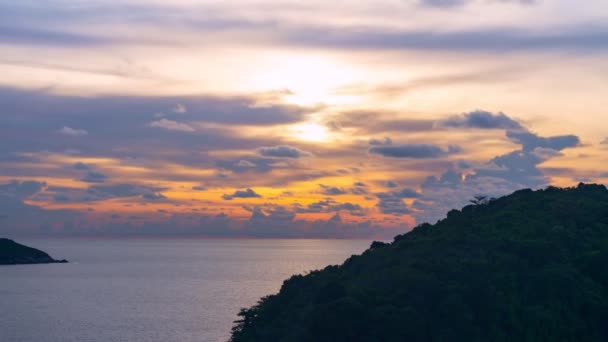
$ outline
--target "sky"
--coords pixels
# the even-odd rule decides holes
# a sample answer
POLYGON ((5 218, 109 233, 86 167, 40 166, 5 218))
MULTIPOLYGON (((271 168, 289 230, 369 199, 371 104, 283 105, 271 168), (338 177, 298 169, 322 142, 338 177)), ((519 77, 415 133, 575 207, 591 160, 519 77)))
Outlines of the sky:
POLYGON ((608 2, 561 0, 403 0, 301 1, 24 0, 0 2, 0 172, 0 235, 115 235, 298 238, 354 238, 391 237, 424 222, 434 222, 478 195, 498 197, 520 189, 575 185, 580 182, 608 183, 608 2))

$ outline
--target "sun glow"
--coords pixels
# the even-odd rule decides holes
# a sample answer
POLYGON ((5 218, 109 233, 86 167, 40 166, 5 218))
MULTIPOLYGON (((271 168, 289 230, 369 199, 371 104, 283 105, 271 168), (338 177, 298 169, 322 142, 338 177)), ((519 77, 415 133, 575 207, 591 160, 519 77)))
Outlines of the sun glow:
POLYGON ((327 142, 330 138, 330 133, 325 126, 313 123, 309 123, 305 124, 300 124, 296 125, 291 128, 291 135, 301 140, 313 142, 327 142))
POLYGON ((350 103, 353 99, 349 96, 336 93, 336 89, 355 82, 360 75, 359 71, 351 66, 345 65, 343 61, 339 62, 329 56, 311 55, 301 56, 290 54, 278 54, 268 58, 265 62, 266 66, 259 69, 263 71, 253 78, 252 86, 258 90, 281 89, 286 89, 290 92, 282 99, 287 103, 304 106, 323 104, 341 104, 350 103))

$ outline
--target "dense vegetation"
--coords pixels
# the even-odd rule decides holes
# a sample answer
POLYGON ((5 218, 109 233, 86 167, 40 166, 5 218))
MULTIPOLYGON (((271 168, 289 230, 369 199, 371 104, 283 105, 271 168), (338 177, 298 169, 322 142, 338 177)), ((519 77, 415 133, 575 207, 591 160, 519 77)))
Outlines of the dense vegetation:
POLYGON ((295 276, 284 282, 279 294, 263 298, 258 304, 241 312, 233 330, 232 341, 519 341, 608 341, 608 191, 603 185, 583 185, 563 189, 552 187, 540 191, 522 190, 502 198, 483 201, 448 213, 447 218, 434 225, 422 224, 409 233, 396 237, 392 243, 375 242, 362 255, 350 257, 342 266, 331 266, 304 276, 295 276))
POLYGON ((0 238, 0 265, 27 264, 50 263, 63 263, 68 262, 65 260, 55 260, 46 253, 37 249, 22 245, 6 238, 0 238))

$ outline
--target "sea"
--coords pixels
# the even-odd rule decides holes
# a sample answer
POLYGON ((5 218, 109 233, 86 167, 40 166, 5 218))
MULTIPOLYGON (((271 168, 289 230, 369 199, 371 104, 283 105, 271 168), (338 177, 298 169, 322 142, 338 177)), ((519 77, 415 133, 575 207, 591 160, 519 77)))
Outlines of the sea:
POLYGON ((333 264, 340 264, 353 254, 361 254, 372 241, 360 240, 254 239, 152 238, 22 238, 15 241, 43 250, 56 259, 69 259, 69 264, 0 266, 0 342, 184 342, 227 341, 234 322, 240 309, 255 304, 261 297, 278 292, 284 280, 295 274, 301 274, 333 264))

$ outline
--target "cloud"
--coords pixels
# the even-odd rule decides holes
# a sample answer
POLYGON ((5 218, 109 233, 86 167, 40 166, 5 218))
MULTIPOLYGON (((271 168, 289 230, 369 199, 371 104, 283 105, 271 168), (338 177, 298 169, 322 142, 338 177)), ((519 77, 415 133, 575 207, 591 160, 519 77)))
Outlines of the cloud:
POLYGON ((364 210, 360 205, 347 202, 341 203, 336 201, 332 199, 325 199, 327 200, 318 201, 304 206, 297 204, 295 206, 295 211, 298 213, 329 213, 343 211, 348 211, 352 213, 356 213, 361 212, 364 210))
POLYGON ((0 42, 7 44, 12 44, 27 45, 31 44, 47 46, 55 45, 62 46, 90 46, 103 44, 107 44, 109 41, 100 37, 89 35, 84 35, 58 31, 52 30, 21 27, 11 27, 3 26, 0 30, 0 42))
MULTIPOLYGON (((423 6, 443 8, 448 8, 462 6, 474 2, 474 0, 419 0, 418 3, 423 6)), ((504 3, 516 3, 526 5, 534 4, 538 0, 490 0, 487 2, 504 3)))
POLYGON ((394 188, 399 186, 398 183, 389 180, 384 183, 384 186, 388 188, 394 188))
POLYGON ((412 189, 407 188, 403 188, 402 190, 396 192, 392 192, 393 195, 403 198, 417 198, 421 196, 421 194, 416 191, 412 189))
POLYGON ((253 190, 249 188, 245 189, 247 190, 238 190, 231 194, 225 194, 221 197, 225 200, 232 200, 235 198, 261 198, 262 196, 257 193, 253 190))
POLYGON ((13 180, 8 183, 0 184, 0 195, 11 197, 19 199, 24 199, 35 194, 39 192, 46 186, 46 182, 30 181, 23 181, 13 180))
POLYGON ((499 113, 495 114, 490 112, 478 110, 472 112, 451 116, 446 119, 438 121, 436 125, 439 127, 454 128, 466 128, 489 129, 519 130, 523 128, 520 123, 510 118, 503 113, 499 113))
POLYGON ((312 155, 310 153, 291 146, 285 145, 277 145, 279 146, 263 147, 257 149, 257 153, 264 157, 287 158, 298 158, 312 155))
POLYGON ((185 123, 181 123, 163 118, 159 120, 151 122, 148 125, 151 127, 161 128, 172 131, 190 132, 194 132, 195 130, 194 128, 189 125, 185 123))
POLYGON ((172 112, 182 114, 187 112, 187 108, 182 104, 179 104, 179 103, 174 107, 172 108, 172 112))
POLYGON ((434 7, 452 7, 461 6, 465 4, 471 0, 420 0, 419 3, 420 5, 434 7))
POLYGON ((608 145, 608 138, 605 138, 604 140, 599 143, 603 145, 608 145))
POLYGON ((464 160, 460 160, 456 162, 456 167, 459 169, 469 169, 473 167, 470 163, 464 160))
POLYGON ((399 196, 394 193, 380 193, 376 195, 379 199, 379 201, 376 205, 381 212, 385 214, 402 215, 406 214, 410 214, 412 211, 407 207, 403 201, 403 197, 399 196))
POLYGON ((348 193, 344 189, 332 186, 325 185, 321 184, 318 185, 321 187, 322 191, 319 193, 329 196, 343 195, 348 193))
POLYGON ((255 168, 256 166, 257 165, 247 160, 239 160, 236 166, 240 168, 255 168))
POLYGON ((379 200, 377 206, 382 213, 387 214, 401 215, 406 214, 410 214, 412 211, 407 207, 403 201, 403 199, 408 199, 419 198, 423 195, 412 189, 408 188, 404 188, 398 191, 385 192, 376 194, 379 200))
POLYGON ((47 210, 26 203, 23 201, 30 199, 38 194, 46 188, 46 183, 34 181, 22 181, 14 180, 4 184, 0 184, 0 215, 2 222, 0 225, 0 235, 9 234, 20 234, 18 235, 48 233, 47 224, 60 222, 62 223, 67 220, 77 220, 81 218, 81 213, 71 210, 47 210))
POLYGON ((194 186, 193 185, 192 190, 199 191, 206 191, 207 189, 208 188, 202 185, 197 185, 199 186, 194 186))
POLYGON ((364 195, 368 194, 368 190, 366 188, 362 187, 355 187, 350 190, 350 191, 352 194, 359 195, 364 195))
POLYGON ((573 135, 566 135, 551 137, 541 137, 524 129, 515 131, 507 131, 507 137, 514 142, 521 145, 521 149, 512 151, 492 158, 486 162, 473 167, 464 174, 455 169, 451 168, 442 173, 440 177, 430 176, 420 185, 424 193, 416 199, 412 206, 415 210, 413 213, 418 223, 427 222, 432 222, 444 216, 446 212, 454 208, 460 208, 476 195, 484 195, 490 197, 499 197, 523 188, 539 188, 549 185, 549 180, 539 168, 540 164, 550 159, 561 156, 560 150, 580 145, 579 138, 573 135))
POLYGON ((580 143, 580 139, 575 135, 567 135, 548 137, 541 137, 533 133, 526 131, 507 131, 507 137, 515 143, 522 145, 524 151, 530 151, 539 147, 544 148, 548 148, 560 151, 566 148, 578 146, 580 143))
POLYGON ((160 193, 146 193, 140 196, 143 196, 141 197, 147 200, 151 200, 153 201, 167 199, 167 197, 160 193))
POLYGON ((384 137, 386 138, 380 139, 373 138, 368 141, 369 145, 376 146, 388 145, 392 145, 392 139, 388 137, 384 137))
POLYGON ((540 31, 522 28, 504 27, 483 27, 461 30, 404 29, 400 30, 391 28, 373 28, 356 26, 336 27, 323 26, 309 27, 305 30, 298 28, 281 31, 278 35, 281 42, 305 46, 322 47, 336 49, 389 50, 429 50, 474 52, 487 51, 491 52, 559 50, 576 51, 583 51, 604 50, 608 49, 608 32, 604 25, 582 25, 572 26, 567 30, 540 31))
MULTIPOLYGON (((400 118, 399 113, 391 111, 384 111, 378 110, 376 111, 349 111, 340 113, 335 115, 334 120, 339 120, 343 129, 348 129, 371 135, 392 133, 417 132, 423 132, 432 130, 435 120, 425 119, 400 118)), ((381 145, 392 144, 392 140, 389 136, 381 139, 377 138, 370 139, 371 145, 381 145)), ((346 94, 352 94, 347 89, 346 94)))
POLYGON ((461 152, 462 150, 459 146, 451 145, 446 149, 434 145, 426 144, 403 144, 401 145, 374 146, 369 149, 369 153, 380 155, 385 157, 398 158, 424 159, 431 158, 437 158, 452 154, 461 152))
POLYGON ((217 160, 216 164, 219 168, 237 173, 255 172, 258 173, 266 173, 276 168, 285 168, 286 164, 277 160, 273 158, 249 157, 242 157, 242 158, 223 160, 217 160))
POLYGON ((77 170, 88 170, 92 167, 90 165, 80 162, 74 163, 72 167, 77 170))
POLYGON ((104 174, 96 171, 88 171, 82 179, 81 177, 81 181, 91 183, 104 183, 108 178, 109 177, 104 174))
POLYGON ((83 129, 77 129, 71 128, 67 126, 65 126, 59 130, 57 132, 64 135, 77 137, 88 135, 88 131, 83 129))
POLYGON ((115 198, 142 197, 146 195, 153 199, 153 195, 165 190, 164 188, 154 187, 142 185, 130 184, 125 183, 123 184, 99 185, 90 186, 86 191, 89 196, 89 200, 99 200, 115 198))

